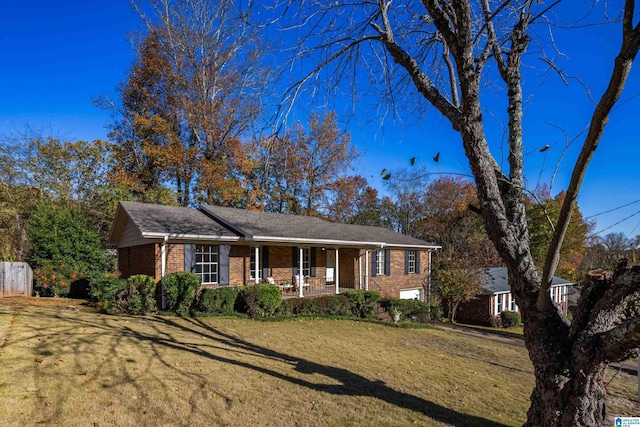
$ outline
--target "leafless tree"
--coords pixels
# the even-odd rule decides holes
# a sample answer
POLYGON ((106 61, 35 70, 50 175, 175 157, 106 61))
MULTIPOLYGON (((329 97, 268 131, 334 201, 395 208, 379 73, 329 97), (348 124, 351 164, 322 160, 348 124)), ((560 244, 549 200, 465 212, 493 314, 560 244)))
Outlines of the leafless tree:
POLYGON ((640 44, 640 28, 634 22, 635 0, 626 0, 615 25, 622 41, 615 58, 608 86, 597 102, 569 183, 544 266, 536 266, 531 255, 524 200, 523 69, 527 53, 532 51, 562 77, 561 70, 554 65, 554 55, 546 56, 545 44, 556 54, 552 31, 560 1, 504 0, 414 1, 406 0, 336 1, 303 0, 277 5, 271 10, 296 38, 290 70, 302 70, 285 96, 285 102, 292 102, 301 97, 305 88, 313 87, 315 94, 320 82, 326 83, 329 91, 358 93, 358 83, 365 79, 381 90, 380 103, 393 112, 400 103, 420 109, 427 105, 438 111, 459 134, 475 181, 481 214, 490 238, 508 269, 511 288, 522 314, 525 327, 525 340, 535 371, 535 383, 526 426, 603 425, 605 418, 603 376, 608 363, 636 355, 640 340, 640 318, 632 308, 639 298, 640 272, 621 269, 612 277, 592 278, 584 287, 573 322, 569 323, 552 303, 549 294, 550 283, 559 261, 560 250, 588 164, 601 140, 609 114, 621 95, 640 44), (486 119, 487 98, 498 99, 506 112, 491 111, 503 121, 506 159, 504 165, 491 153, 486 119), (407 81, 414 92, 399 92, 407 81), (303 66, 314 63, 311 69, 303 66))

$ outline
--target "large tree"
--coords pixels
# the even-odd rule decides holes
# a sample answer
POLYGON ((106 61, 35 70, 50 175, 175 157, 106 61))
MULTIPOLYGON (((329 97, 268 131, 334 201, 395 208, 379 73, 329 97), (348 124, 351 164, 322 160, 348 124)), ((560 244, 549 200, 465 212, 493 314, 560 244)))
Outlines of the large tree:
MULTIPOLYGON (((521 0, 517 1, 463 0, 450 2, 433 0, 392 2, 386 0, 339 3, 309 0, 296 3, 299 22, 294 28, 305 39, 295 41, 302 49, 294 60, 307 61, 311 55, 322 58, 308 74, 301 77, 290 93, 299 93, 302 86, 320 71, 326 78, 357 75, 358 69, 368 72, 374 82, 382 83, 383 95, 392 99, 398 83, 410 82, 419 96, 441 114, 458 134, 475 180, 480 211, 488 234, 508 269, 510 287, 523 316, 525 341, 535 371, 535 387, 532 393, 527 426, 603 425, 605 418, 604 372, 608 363, 637 355, 640 342, 640 319, 634 306, 639 297, 640 273, 622 269, 612 278, 601 277, 584 286, 573 321, 569 322, 552 303, 549 293, 551 281, 560 260, 561 249, 587 167, 601 140, 609 114, 621 95, 640 44, 640 27, 634 22, 635 1, 626 0, 616 27, 621 40, 612 67, 608 85, 597 102, 567 189, 544 263, 537 266, 532 255, 527 223, 524 167, 525 155, 523 69, 528 49, 555 48, 554 40, 534 27, 546 25, 552 31, 555 17, 550 13, 560 2, 521 0), (499 162, 490 149, 490 139, 494 139, 485 115, 490 105, 503 107, 505 163, 499 162)), ((533 57, 541 58, 564 78, 560 69, 553 64, 554 56, 539 50, 533 57)), ((609 37, 603 44, 616 39, 609 37)))
POLYGON ((350 134, 339 128, 335 112, 325 114, 311 113, 307 127, 299 122, 292 128, 286 130, 276 137, 259 140, 260 178, 261 186, 264 190, 266 211, 281 212, 308 215, 330 216, 329 200, 330 192, 337 189, 357 153, 351 142, 350 134))
POLYGON ((252 158, 247 143, 260 120, 262 99, 269 87, 263 60, 266 50, 264 40, 258 37, 259 29, 244 22, 248 11, 233 0, 210 1, 204 0, 136 0, 131 2, 144 21, 148 30, 138 47, 137 61, 132 68, 127 80, 120 89, 121 99, 119 103, 103 100, 104 105, 118 112, 111 135, 118 146, 119 167, 114 175, 118 182, 129 184, 133 198, 163 203, 167 201, 164 189, 171 188, 177 204, 186 206, 198 202, 204 202, 235 206, 250 206, 256 203, 251 182, 257 163, 252 158))

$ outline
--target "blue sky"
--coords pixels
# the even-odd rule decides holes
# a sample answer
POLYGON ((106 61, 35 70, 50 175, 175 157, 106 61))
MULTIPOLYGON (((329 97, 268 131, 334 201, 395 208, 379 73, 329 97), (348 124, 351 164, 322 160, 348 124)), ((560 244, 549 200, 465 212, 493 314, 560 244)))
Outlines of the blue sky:
MULTIPOLYGON (((125 0, 114 0, 107 2, 70 0, 58 2, 47 0, 14 0, 0 3, 0 137, 20 132, 27 128, 63 139, 106 139, 110 114, 95 107, 91 100, 101 96, 115 97, 115 87, 124 80, 134 58, 128 36, 142 29, 142 23, 125 0)), ((469 169, 458 137, 440 116, 432 112, 420 121, 386 122, 383 129, 370 121, 372 110, 362 111, 348 125, 353 140, 363 154, 354 165, 356 171, 367 177, 372 185, 381 187, 380 170, 409 167, 409 158, 417 157, 418 163, 432 172, 468 173, 469 169), (440 151, 440 162, 436 164, 431 158, 440 151)), ((542 174, 542 182, 548 182, 564 147, 564 134, 551 124, 562 127, 571 139, 586 125, 593 109, 582 86, 570 79, 568 87, 554 74, 543 74, 538 67, 525 71, 525 90, 528 101, 525 106, 526 173, 531 188, 542 174), (552 147, 547 153, 539 153, 539 148, 547 144, 552 147)), ((640 117, 640 72, 638 63, 623 97, 624 105, 614 112, 587 176, 579 202, 583 213, 588 217, 640 199, 640 133, 635 125, 640 117)), ((595 97, 601 93, 612 64, 618 38, 613 26, 591 27, 571 31, 555 30, 556 41, 565 55, 559 58, 559 66, 569 74, 579 76, 595 97)), ((596 231, 609 227, 604 233, 621 231, 632 237, 640 232, 640 213, 640 202, 596 218, 596 231)), ((553 190, 554 194, 566 186, 581 139, 569 148, 559 168, 553 190)), ((492 135, 492 150, 500 162, 502 152, 497 125, 492 135)))

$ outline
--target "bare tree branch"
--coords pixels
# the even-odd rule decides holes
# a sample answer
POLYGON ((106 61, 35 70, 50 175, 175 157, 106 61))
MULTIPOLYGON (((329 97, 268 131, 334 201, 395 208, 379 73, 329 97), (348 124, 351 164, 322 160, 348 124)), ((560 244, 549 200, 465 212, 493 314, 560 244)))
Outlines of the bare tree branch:
POLYGON ((558 221, 544 266, 541 289, 538 298, 537 304, 540 309, 548 300, 545 296, 551 286, 551 279, 558 265, 560 256, 560 249, 570 222, 571 216, 577 201, 578 194, 588 166, 601 139, 611 110, 618 100, 626 83, 634 59, 640 48, 640 28, 633 28, 634 0, 627 0, 625 4, 624 20, 622 28, 623 41, 618 54, 614 61, 614 66, 608 86, 593 114, 590 127, 575 165, 558 221))

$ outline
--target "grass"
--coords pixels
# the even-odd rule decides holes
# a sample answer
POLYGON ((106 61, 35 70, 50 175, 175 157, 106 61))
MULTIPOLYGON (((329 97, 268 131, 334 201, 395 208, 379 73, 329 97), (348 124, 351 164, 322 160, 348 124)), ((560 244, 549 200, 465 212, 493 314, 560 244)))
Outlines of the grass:
MULTIPOLYGON (((405 426, 409 425, 504 426, 523 424, 533 383, 532 368, 520 340, 506 343, 449 330, 391 328, 372 323, 326 319, 259 322, 237 318, 184 319, 158 316, 138 317, 105 316, 68 299, 59 305, 34 305, 34 299, 0 299, 0 410, 0 418, 7 425, 121 426, 130 425, 312 426, 405 426)), ((622 402, 635 393, 634 372, 624 368, 610 386, 622 402)))

